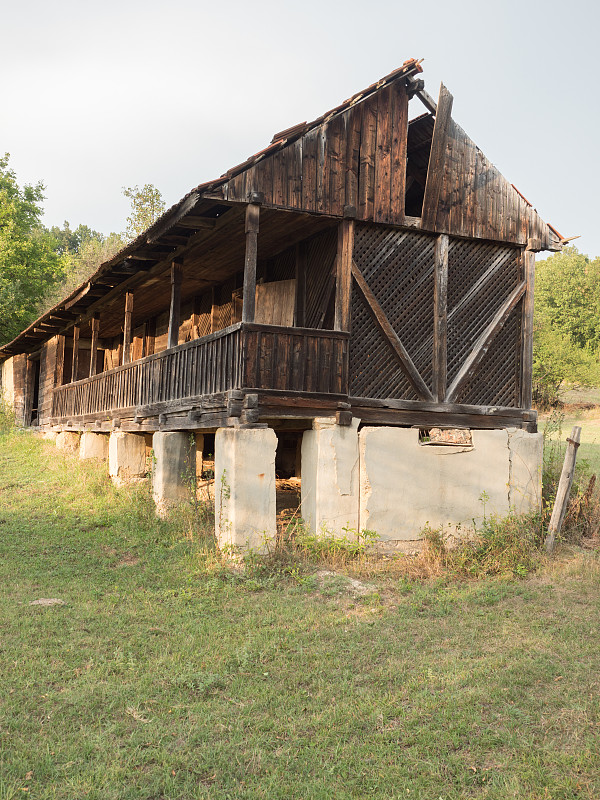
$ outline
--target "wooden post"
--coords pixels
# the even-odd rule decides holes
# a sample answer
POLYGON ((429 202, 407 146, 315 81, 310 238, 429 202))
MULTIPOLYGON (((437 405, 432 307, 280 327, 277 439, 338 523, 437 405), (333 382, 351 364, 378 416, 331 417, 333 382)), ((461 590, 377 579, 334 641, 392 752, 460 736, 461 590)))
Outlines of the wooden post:
POLYGON ((89 377, 96 375, 97 353, 98 348, 99 328, 100 322, 98 313, 95 312, 91 320, 91 337, 90 360, 90 364, 89 377))
POLYGON ((126 292, 125 297, 125 309, 123 335, 123 364, 129 364, 131 360, 132 322, 133 302, 133 292, 126 292))
POLYGON ((180 261, 173 261, 171 267, 171 296, 169 320, 168 333, 167 349, 170 349, 178 345, 179 331, 180 324, 181 300, 182 265, 180 261))
POLYGON ((60 334, 57 338, 56 363, 55 372, 55 377, 54 386, 60 386, 63 384, 64 370, 65 346, 65 336, 60 334))
POLYGON ((532 408, 532 384, 533 362, 533 324, 534 302, 535 258, 535 252, 526 249, 522 254, 523 277, 526 282, 526 292, 523 300, 522 315, 522 344, 520 402, 521 408, 528 410, 532 408))
POLYGON ((305 327, 306 310, 306 281, 307 261, 306 242, 301 242, 296 245, 295 273, 296 281, 295 323, 296 327, 305 327))
POLYGON ((336 283, 334 329, 342 331, 350 331, 351 294, 352 288, 352 265, 354 234, 354 219, 345 219, 339 223, 336 262, 336 283))
POLYGON ((444 402, 446 397, 447 377, 447 300, 448 278, 448 254, 449 238, 445 233, 437 237, 435 247, 434 298, 434 325, 433 348, 433 370, 432 383, 433 395, 436 402, 444 402))
POLYGON ((79 344, 80 331, 80 327, 77 323, 73 328, 73 342, 72 357, 71 378, 71 382, 77 381, 78 377, 79 344))
POLYGON ((581 427, 574 426, 571 433, 571 437, 567 439, 568 444, 552 513, 545 542, 546 551, 550 556, 554 549, 556 537, 560 532, 566 513, 570 491, 572 486, 574 476, 577 451, 580 444, 581 427))
POLYGON ((216 332, 217 328, 217 289, 213 286, 211 289, 211 302, 210 325, 210 333, 216 332))
POLYGON ((246 209, 245 223, 246 245, 244 272, 242 317, 242 322, 254 322, 255 316, 256 277, 257 255, 257 241, 259 226, 260 206, 251 202, 246 209))

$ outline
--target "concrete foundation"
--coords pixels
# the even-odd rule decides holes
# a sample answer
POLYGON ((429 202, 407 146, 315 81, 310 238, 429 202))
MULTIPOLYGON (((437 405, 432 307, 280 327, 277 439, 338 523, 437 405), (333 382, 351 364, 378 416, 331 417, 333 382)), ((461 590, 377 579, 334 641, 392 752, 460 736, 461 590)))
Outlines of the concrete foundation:
POLYGON ((276 533, 276 509, 275 458, 277 439, 275 432, 268 428, 219 428, 215 436, 215 528, 217 539, 221 547, 248 547, 262 551, 267 541, 274 538, 276 533))
POLYGON ((55 441, 57 449, 67 453, 75 453, 79 452, 80 436, 79 432, 63 431, 57 434, 55 441))
POLYGON ((83 460, 88 459, 93 459, 105 461, 109 458, 109 435, 104 433, 98 433, 86 431, 82 433, 79 446, 79 458, 83 460))
POLYGON ((153 496, 159 516, 166 516, 169 510, 179 504, 190 500, 195 490, 195 471, 196 451, 195 444, 189 433, 183 432, 155 432, 152 441, 154 456, 152 478, 153 496))
POLYGON ((418 429, 366 427, 360 431, 360 528, 376 531, 382 541, 413 541, 419 539, 423 527, 442 528, 448 533, 456 534, 481 524, 485 515, 506 515, 512 509, 520 513, 540 508, 541 498, 542 435, 518 430, 472 430, 473 447, 421 444, 418 429))
POLYGON ((354 419, 349 427, 337 425, 334 418, 318 418, 313 421, 313 429, 303 434, 301 454, 301 516, 312 531, 326 531, 339 536, 351 535, 359 530, 359 467, 358 420, 354 419))
POLYGON ((144 434, 129 433, 118 431, 112 431, 109 438, 109 474, 115 485, 120 486, 141 481, 145 478, 147 473, 146 458, 146 446, 144 434))

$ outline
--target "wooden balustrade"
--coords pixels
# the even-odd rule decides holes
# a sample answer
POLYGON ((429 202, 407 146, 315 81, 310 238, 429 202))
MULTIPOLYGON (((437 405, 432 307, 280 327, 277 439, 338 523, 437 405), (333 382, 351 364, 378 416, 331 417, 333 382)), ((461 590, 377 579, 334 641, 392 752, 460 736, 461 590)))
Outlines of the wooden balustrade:
POLYGON ((132 411, 175 400, 224 392, 230 389, 250 388, 283 390, 292 392, 347 393, 348 371, 348 332, 281 327, 247 323, 238 323, 223 330, 88 378, 54 389, 52 417, 61 419, 106 413, 132 411))

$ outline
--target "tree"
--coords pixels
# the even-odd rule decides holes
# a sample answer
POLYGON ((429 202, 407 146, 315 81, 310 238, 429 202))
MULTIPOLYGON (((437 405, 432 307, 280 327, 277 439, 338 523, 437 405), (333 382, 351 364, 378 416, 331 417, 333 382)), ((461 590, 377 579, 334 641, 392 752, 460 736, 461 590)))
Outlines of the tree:
POLYGON ((134 239, 149 227, 165 210, 165 204, 162 198, 160 191, 151 184, 145 184, 141 190, 138 186, 130 187, 123 187, 123 193, 131 202, 131 212, 127 220, 126 236, 130 239, 134 239))
POLYGON ((535 404, 541 408, 558 404, 560 387, 566 383, 572 385, 600 385, 600 367, 598 356, 600 345, 600 258, 591 260, 585 255, 579 253, 576 247, 571 246, 536 264, 533 379, 535 404))
POLYGON ((5 154, 0 160, 0 342, 5 343, 13 338, 36 317, 40 301, 52 287, 58 285, 64 274, 65 262, 56 249, 56 241, 40 222, 43 211, 41 204, 44 198, 44 185, 40 183, 19 187, 14 171, 9 166, 9 154, 5 154))

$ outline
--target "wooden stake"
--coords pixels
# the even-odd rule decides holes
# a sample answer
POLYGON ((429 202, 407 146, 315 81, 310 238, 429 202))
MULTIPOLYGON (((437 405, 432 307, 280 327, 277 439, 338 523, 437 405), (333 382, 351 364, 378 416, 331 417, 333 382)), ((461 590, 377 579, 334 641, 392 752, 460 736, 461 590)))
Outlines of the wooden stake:
POLYGON ((177 346, 179 337, 181 296, 182 268, 181 262, 177 261, 173 261, 171 267, 171 298, 169 320, 167 350, 177 346))
POLYGON ((124 321, 123 344, 123 364, 129 364, 131 360, 132 321, 133 303, 133 293, 128 291, 125 295, 125 310, 124 321))
POLYGON ((254 322, 255 318, 256 290, 257 243, 259 227, 260 205, 251 203, 247 206, 245 221, 246 244, 243 291, 242 322, 254 322))
POLYGON ((97 354, 99 333, 99 327, 100 323, 99 316, 96 312, 91 319, 91 337, 90 360, 90 366, 89 377, 92 377, 96 375, 97 354))
POLYGON ((546 552, 550 555, 554 551, 556 537, 560 532, 566 513, 570 491, 572 486, 574 476, 577 451, 580 444, 581 427, 574 426, 571 433, 571 437, 567 439, 568 444, 551 518, 545 543, 546 552))

